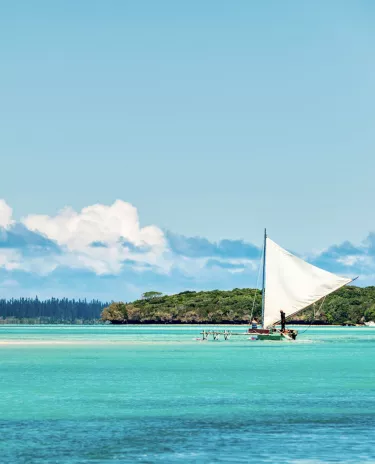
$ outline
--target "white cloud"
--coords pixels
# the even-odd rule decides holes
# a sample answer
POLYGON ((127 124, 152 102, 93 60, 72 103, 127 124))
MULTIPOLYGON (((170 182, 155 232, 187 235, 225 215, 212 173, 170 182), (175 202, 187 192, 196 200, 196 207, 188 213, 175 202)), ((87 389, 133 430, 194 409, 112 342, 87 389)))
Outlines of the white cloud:
POLYGON ((99 204, 86 207, 78 213, 70 208, 66 208, 54 217, 43 215, 30 215, 22 220, 28 229, 39 232, 61 245, 65 245, 72 250, 80 250, 94 242, 102 242, 108 244, 114 244, 123 239, 136 246, 166 246, 163 232, 155 226, 140 227, 137 210, 133 205, 117 199, 111 206, 99 204))
POLYGON ((374 266, 374 258, 373 256, 365 255, 346 255, 348 256, 343 256, 337 259, 337 262, 349 267, 360 266, 364 266, 369 269, 372 269, 374 266))
POLYGON ((133 205, 117 199, 111 206, 99 204, 86 207, 77 212, 70 208, 66 208, 55 216, 39 215, 29 215, 22 220, 23 224, 30 230, 40 233, 57 243, 69 253, 59 258, 61 264, 79 268, 87 268, 98 274, 117 274, 122 270, 124 260, 136 261, 141 266, 145 264, 156 266, 165 271, 170 269, 171 263, 166 258, 167 246, 164 234, 157 226, 140 227, 137 209, 133 205), (93 247, 93 243, 103 244, 103 246, 93 247))
MULTIPOLYGON (((171 238, 155 225, 141 226, 137 210, 133 205, 120 200, 115 201, 112 205, 95 204, 76 211, 71 208, 65 208, 54 216, 35 214, 29 215, 22 219, 23 225, 31 232, 27 233, 12 220, 12 210, 4 200, 0 200, 0 224, 3 233, 0 237, 0 268, 10 271, 21 270, 31 274, 46 276, 58 268, 83 269, 89 270, 98 275, 120 275, 124 269, 140 272, 151 271, 160 276, 184 276, 196 282, 224 281, 232 275, 243 276, 243 282, 250 277, 259 275, 259 260, 251 258, 257 250, 253 245, 240 241, 224 240, 216 244, 204 238, 192 238, 180 236, 177 245, 171 238), (189 254, 184 253, 188 247, 189 254)), ((335 253, 329 258, 333 266, 338 263, 350 267, 353 272, 360 270, 367 273, 372 272, 375 267, 374 257, 366 246, 367 254, 356 255, 347 243, 341 252, 340 247, 335 247, 335 253)), ((252 286, 256 283, 248 281, 248 285, 252 286)))
POLYGON ((12 249, 0 249, 0 268, 3 268, 10 271, 11 270, 19 269, 21 266, 21 262, 22 258, 20 253, 12 249))
MULTIPOLYGON (((76 269, 87 269, 99 275, 118 275, 129 264, 133 270, 141 272, 150 269, 159 274, 170 274, 173 268, 184 275, 205 280, 215 274, 243 272, 243 268, 235 271, 219 267, 215 269, 205 267, 212 254, 215 255, 217 251, 215 246, 210 246, 209 240, 201 239, 211 252, 202 257, 187 257, 171 249, 169 242, 162 230, 154 225, 141 227, 137 210, 134 206, 121 200, 117 200, 111 205, 97 204, 85 207, 80 211, 67 207, 55 215, 31 214, 23 218, 21 222, 28 230, 39 234, 58 244, 61 251, 50 248, 47 253, 39 255, 37 247, 25 243, 24 248, 15 249, 9 248, 7 252, 0 253, 0 268, 11 270, 19 270, 46 276, 61 266, 76 269)), ((12 210, 4 201, 0 199, 0 212, 1 224, 8 227, 12 225, 12 210)), ((218 258, 221 262, 235 265, 239 263, 251 271, 255 268, 254 262, 248 259, 218 258)))
POLYGON ((362 258, 361 256, 351 255, 347 255, 349 256, 344 256, 336 260, 340 263, 346 266, 353 266, 359 262, 362 258))
POLYGON ((32 274, 44 275, 45 276, 49 274, 61 264, 57 256, 42 256, 24 257, 20 251, 12 249, 0 249, 0 268, 10 271, 22 270, 32 274))
POLYGON ((6 228, 13 224, 12 215, 12 208, 2 199, 0 199, 0 227, 6 228))

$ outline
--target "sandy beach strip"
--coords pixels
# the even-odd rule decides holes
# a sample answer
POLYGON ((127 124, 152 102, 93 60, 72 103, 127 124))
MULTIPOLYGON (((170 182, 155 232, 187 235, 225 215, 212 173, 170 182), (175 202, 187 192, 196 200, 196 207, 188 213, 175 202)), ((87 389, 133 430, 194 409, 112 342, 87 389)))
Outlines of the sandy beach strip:
POLYGON ((83 346, 88 345, 94 346, 117 345, 129 346, 142 345, 155 345, 184 344, 200 340, 177 340, 153 341, 147 340, 144 341, 140 340, 134 341, 126 340, 128 341, 118 340, 49 340, 31 340, 15 339, 13 340, 10 339, 6 340, 0 340, 0 346, 59 346, 57 345, 66 346, 75 346, 79 345, 83 346))

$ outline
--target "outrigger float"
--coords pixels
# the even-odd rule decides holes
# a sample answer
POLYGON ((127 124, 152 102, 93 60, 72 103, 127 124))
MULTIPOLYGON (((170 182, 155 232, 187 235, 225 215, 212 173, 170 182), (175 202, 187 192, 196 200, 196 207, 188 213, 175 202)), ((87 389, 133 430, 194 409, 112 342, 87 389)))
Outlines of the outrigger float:
POLYGON ((211 336, 215 341, 222 337, 227 341, 233 336, 245 336, 249 339, 266 340, 295 340, 298 334, 297 330, 289 329, 281 330, 274 327, 280 323, 280 310, 284 311, 286 318, 295 316, 308 307, 321 300, 323 305, 325 297, 342 287, 354 281, 357 277, 353 279, 336 275, 315 266, 288 252, 269 238, 265 229, 262 259, 263 267, 262 278, 262 327, 258 329, 249 328, 248 331, 238 333, 227 330, 210 330, 201 332, 203 340, 207 340, 211 336))

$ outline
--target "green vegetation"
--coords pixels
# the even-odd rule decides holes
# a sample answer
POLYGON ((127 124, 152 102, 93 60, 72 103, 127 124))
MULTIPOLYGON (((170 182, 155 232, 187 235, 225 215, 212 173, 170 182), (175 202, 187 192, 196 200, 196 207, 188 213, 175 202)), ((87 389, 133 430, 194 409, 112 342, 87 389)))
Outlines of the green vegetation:
MULTIPOLYGON (((6 324, 13 323, 22 323, 31 324, 36 323, 49 324, 53 323, 76 324, 99 323, 106 321, 119 324, 130 323, 185 323, 230 324, 249 323, 255 295, 254 316, 260 318, 261 314, 261 291, 252 289, 235 289, 231 291, 221 291, 217 290, 204 292, 187 291, 174 295, 169 296, 163 295, 159 292, 145 292, 140 299, 131 303, 114 303, 110 304, 97 301, 58 299, 54 298, 42 301, 37 298, 33 299, 25 298, 6 300, 0 300, 0 323, 6 324)), ((375 287, 363 287, 347 286, 327 297, 321 309, 321 302, 316 303, 315 308, 308 308, 294 319, 308 323, 314 319, 319 323, 336 324, 356 324, 365 321, 375 320, 375 287)))
POLYGON ((163 294, 160 292, 154 291, 150 291, 142 294, 142 299, 150 299, 158 297, 161 297, 163 294))
MULTIPOLYGON (((188 291, 169 296, 163 295, 158 292, 146 292, 141 299, 128 304, 120 303, 113 303, 102 312, 102 320, 114 323, 220 323, 231 324, 248 323, 251 315, 255 294, 254 316, 260 318, 261 314, 261 291, 252 289, 235 289, 231 291, 221 291, 217 290, 204 292, 188 291)), ((323 305, 319 302, 313 307, 308 308, 298 316, 298 321, 310 322, 314 319, 322 323, 333 324, 360 323, 364 320, 375 320, 375 287, 363 287, 347 286, 327 297, 323 305)))
POLYGON ((259 316, 261 305, 261 294, 258 290, 248 289, 235 289, 231 291, 221 291, 199 292, 187 291, 175 295, 167 296, 161 294, 157 295, 158 292, 148 292, 142 296, 142 299, 129 304, 113 303, 102 312, 102 320, 117 323, 211 323, 244 323, 248 322, 252 310, 254 295, 256 299, 254 313, 259 316), (120 322, 120 312, 124 318, 120 322))
POLYGON ((94 300, 90 301, 82 300, 52 298, 43 301, 36 298, 0 299, 0 324, 13 324, 17 323, 30 324, 90 324, 99 322, 100 315, 103 310, 109 304, 94 300))

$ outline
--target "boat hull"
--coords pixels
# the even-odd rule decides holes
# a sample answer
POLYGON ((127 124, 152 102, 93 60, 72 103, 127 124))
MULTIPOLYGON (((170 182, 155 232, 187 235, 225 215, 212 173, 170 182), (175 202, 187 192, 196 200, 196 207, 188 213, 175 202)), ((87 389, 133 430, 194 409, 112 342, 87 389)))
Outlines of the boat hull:
POLYGON ((298 332, 295 330, 289 330, 285 332, 275 331, 277 332, 271 332, 270 330, 260 329, 256 330, 252 329, 249 330, 249 335, 256 337, 256 339, 266 341, 276 341, 287 340, 292 341, 296 339, 298 332))
POLYGON ((285 338, 280 334, 278 333, 274 333, 272 334, 267 334, 269 335, 264 334, 260 334, 257 336, 258 340, 275 341, 279 341, 285 338))

